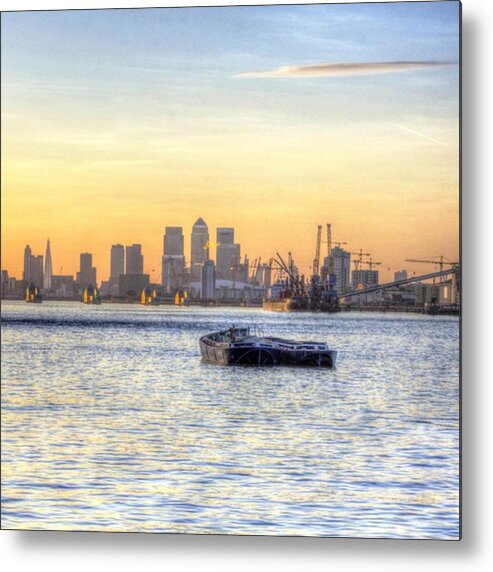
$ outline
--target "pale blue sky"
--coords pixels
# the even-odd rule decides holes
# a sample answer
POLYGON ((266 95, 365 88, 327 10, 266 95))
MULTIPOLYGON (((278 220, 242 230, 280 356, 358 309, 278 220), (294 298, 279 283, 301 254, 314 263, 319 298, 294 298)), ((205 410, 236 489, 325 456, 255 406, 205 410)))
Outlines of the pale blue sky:
POLYGON ((2 69, 5 92, 4 107, 7 111, 15 96, 17 109, 26 104, 56 105, 57 112, 77 110, 106 115, 125 110, 151 116, 165 108, 181 110, 186 107, 192 115, 200 109, 218 116, 229 112, 289 114, 302 121, 345 114, 367 117, 384 110, 398 114, 419 108, 419 112, 446 118, 457 113, 457 66, 431 72, 427 70, 378 76, 325 78, 239 80, 232 77, 245 72, 268 70, 281 66, 334 62, 424 60, 457 62, 458 58, 458 2, 410 2, 404 3, 208 8, 33 12, 3 14, 2 22, 2 69), (348 96, 348 85, 355 87, 348 96))

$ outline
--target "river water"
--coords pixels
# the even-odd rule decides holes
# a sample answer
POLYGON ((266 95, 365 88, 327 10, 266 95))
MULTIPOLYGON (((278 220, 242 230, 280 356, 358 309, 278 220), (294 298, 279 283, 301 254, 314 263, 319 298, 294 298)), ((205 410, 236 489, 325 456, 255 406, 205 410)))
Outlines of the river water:
POLYGON ((336 315, 268 313, 258 309, 150 307, 110 304, 90 307, 78 303, 48 302, 38 305, 2 301, 2 528, 84 530, 455 539, 459 536, 459 320, 454 317, 431 317, 408 314, 341 313, 336 315), (201 363, 198 336, 231 325, 260 324, 265 334, 326 341, 339 351, 337 369, 223 367, 201 363))

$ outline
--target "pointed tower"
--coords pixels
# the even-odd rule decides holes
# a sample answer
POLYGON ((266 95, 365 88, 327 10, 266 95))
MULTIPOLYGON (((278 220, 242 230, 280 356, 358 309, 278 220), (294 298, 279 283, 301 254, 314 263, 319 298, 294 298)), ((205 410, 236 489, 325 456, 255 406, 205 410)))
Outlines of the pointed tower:
POLYGON ((205 261, 209 260, 209 234, 207 225, 201 217, 199 217, 192 227, 191 242, 191 269, 195 279, 200 279, 202 267, 205 261))
POLYGON ((50 241, 48 238, 47 242, 45 260, 45 266, 43 280, 43 287, 45 291, 51 290, 52 280, 52 262, 50 245, 50 241))

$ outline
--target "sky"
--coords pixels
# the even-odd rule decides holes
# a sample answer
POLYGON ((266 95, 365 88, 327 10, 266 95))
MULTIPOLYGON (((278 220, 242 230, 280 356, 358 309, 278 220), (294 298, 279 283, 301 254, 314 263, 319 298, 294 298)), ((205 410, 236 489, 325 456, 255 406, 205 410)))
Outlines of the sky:
POLYGON ((406 258, 426 258, 441 255, 457 261, 459 242, 459 2, 409 2, 401 3, 37 12, 3 13, 1 24, 2 118, 1 239, 2 268, 21 279, 24 247, 29 243, 35 254, 43 254, 49 236, 55 274, 77 272, 80 252, 92 252, 99 280, 108 278, 111 244, 143 244, 144 270, 159 282, 164 226, 184 226, 186 256, 189 261, 191 227, 199 215, 205 220, 214 241, 216 226, 234 226, 236 240, 250 259, 291 251, 301 271, 308 274, 314 257, 317 224, 331 223, 333 240, 347 243, 344 248, 372 253, 384 280, 403 267, 423 274, 434 267, 404 262, 406 258))

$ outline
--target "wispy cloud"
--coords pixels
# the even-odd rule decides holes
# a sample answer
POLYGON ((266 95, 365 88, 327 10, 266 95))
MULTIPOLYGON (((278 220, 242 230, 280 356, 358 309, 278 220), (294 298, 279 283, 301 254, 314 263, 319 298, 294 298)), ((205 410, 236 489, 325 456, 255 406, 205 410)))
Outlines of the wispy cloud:
POLYGON ((399 129, 418 136, 429 141, 444 147, 449 147, 449 145, 441 141, 434 138, 428 136, 420 132, 410 128, 391 122, 388 121, 387 123, 392 126, 399 129))
POLYGON ((233 77, 240 78, 254 78, 317 77, 346 76, 371 75, 403 72, 408 71, 428 69, 453 65, 453 62, 437 61, 394 61, 392 62, 367 62, 345 63, 326 63, 297 66, 283 66, 279 68, 271 70, 256 72, 250 72, 239 74, 233 77))

